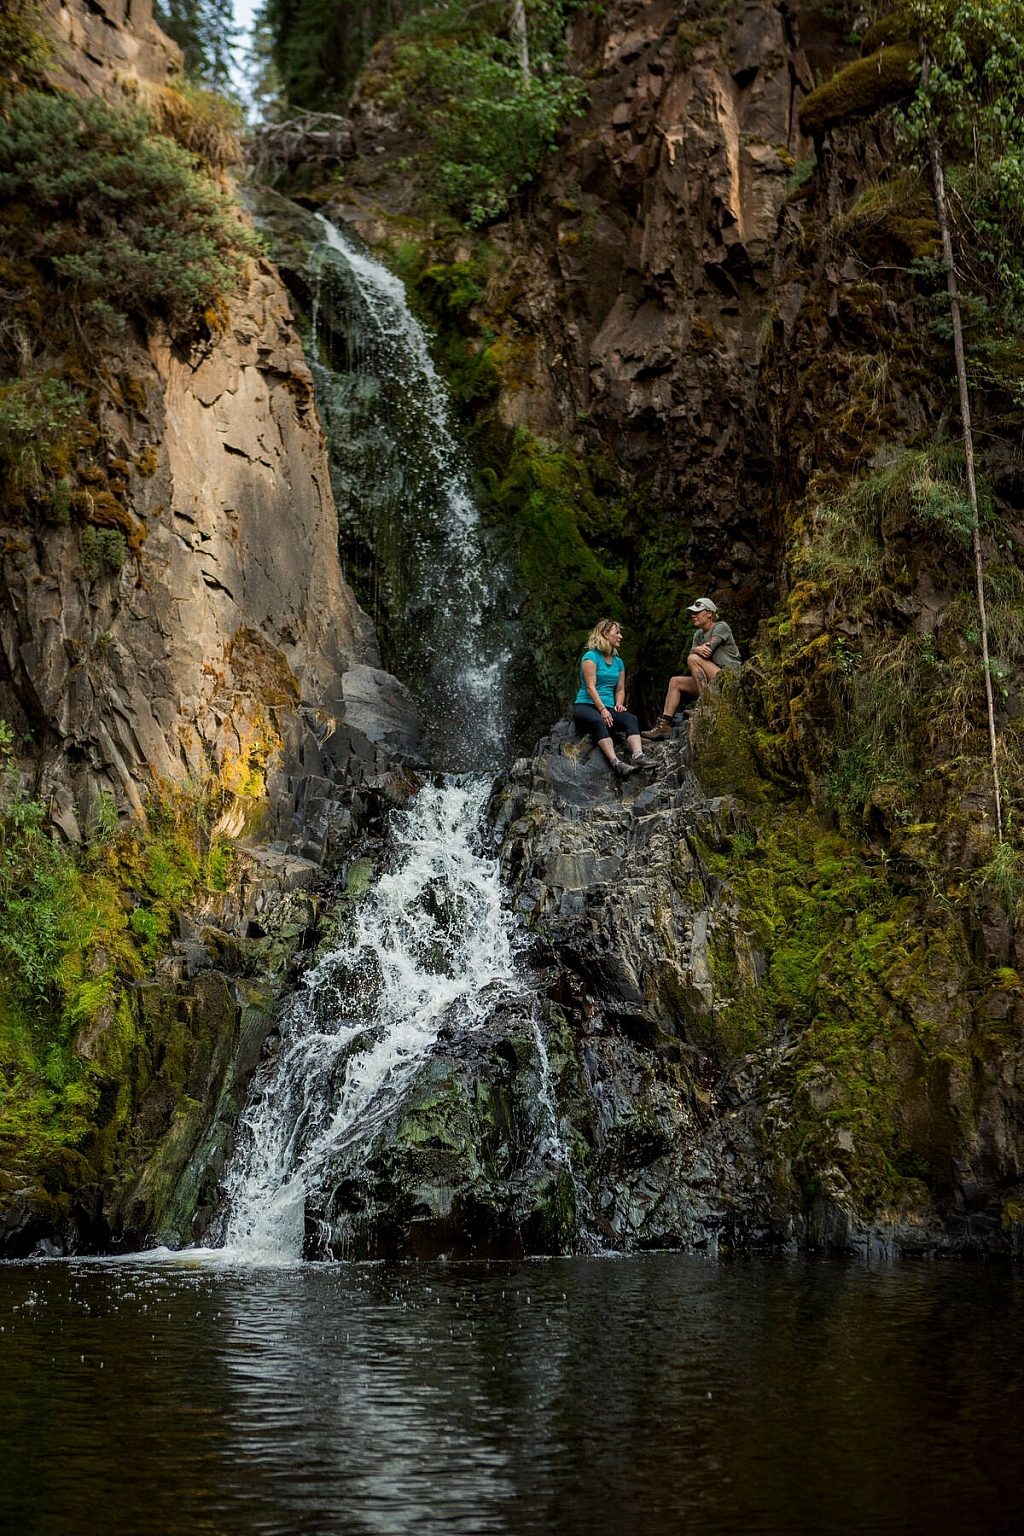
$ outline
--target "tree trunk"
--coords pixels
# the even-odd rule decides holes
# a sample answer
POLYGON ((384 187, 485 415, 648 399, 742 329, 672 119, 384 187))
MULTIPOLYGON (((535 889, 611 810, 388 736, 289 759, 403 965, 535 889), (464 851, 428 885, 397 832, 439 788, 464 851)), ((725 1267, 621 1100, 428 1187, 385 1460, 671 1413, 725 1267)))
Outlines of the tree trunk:
MULTIPOLYGON (((959 393, 968 490, 972 517, 972 539, 986 697, 997 840, 1002 843, 1003 834, 996 726, 988 641, 988 633, 971 415, 964 349, 961 313, 941 150, 934 128, 929 124, 928 137, 935 201, 941 234, 950 305, 956 369, 959 393)), ((930 61, 926 51, 923 62, 922 85, 927 84, 930 61)))
POLYGON ((512 37, 517 46, 522 74, 524 81, 530 81, 530 64, 528 39, 524 0, 514 0, 510 26, 512 37))

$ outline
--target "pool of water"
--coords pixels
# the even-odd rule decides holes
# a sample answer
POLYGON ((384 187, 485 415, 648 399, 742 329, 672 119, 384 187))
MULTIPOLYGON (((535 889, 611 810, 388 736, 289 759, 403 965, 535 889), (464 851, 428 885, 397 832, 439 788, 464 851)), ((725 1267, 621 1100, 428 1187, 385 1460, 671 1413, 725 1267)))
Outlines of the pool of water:
POLYGON ((4 1532, 117 1533, 468 1533, 856 1532, 1019 1531, 1024 1507, 1024 1274, 1010 1266, 914 1265, 872 1267, 800 1260, 715 1262, 662 1254, 645 1258, 548 1260, 511 1265, 311 1265, 261 1270, 214 1268, 189 1257, 0 1265, 0 1527, 4 1532))

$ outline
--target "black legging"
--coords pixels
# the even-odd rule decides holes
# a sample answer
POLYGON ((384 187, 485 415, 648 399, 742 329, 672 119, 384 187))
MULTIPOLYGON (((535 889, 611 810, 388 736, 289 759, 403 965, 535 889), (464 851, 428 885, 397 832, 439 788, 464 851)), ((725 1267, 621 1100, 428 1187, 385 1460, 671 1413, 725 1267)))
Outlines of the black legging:
POLYGON ((613 732, 629 736, 639 734, 639 726, 637 718, 626 710, 611 709, 613 724, 612 731, 608 728, 597 708, 590 704, 575 703, 573 707, 573 720, 578 733, 587 732, 595 743, 609 738, 613 732))

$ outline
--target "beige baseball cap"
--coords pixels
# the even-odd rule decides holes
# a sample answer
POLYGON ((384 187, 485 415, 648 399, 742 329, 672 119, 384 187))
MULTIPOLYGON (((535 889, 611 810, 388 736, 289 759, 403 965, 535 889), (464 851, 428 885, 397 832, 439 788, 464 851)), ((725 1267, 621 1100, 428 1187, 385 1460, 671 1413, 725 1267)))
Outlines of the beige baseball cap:
POLYGON ((706 597, 700 597, 691 605, 689 605, 687 611, 694 613, 702 612, 717 613, 718 610, 716 604, 710 599, 706 597))

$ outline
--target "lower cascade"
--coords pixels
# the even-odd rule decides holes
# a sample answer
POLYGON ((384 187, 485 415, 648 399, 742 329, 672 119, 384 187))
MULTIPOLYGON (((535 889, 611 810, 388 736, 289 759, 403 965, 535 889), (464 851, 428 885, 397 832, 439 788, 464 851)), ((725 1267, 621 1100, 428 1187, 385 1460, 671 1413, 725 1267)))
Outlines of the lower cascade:
POLYGON ((479 848, 480 825, 490 786, 486 779, 424 786, 408 809, 393 816, 394 863, 355 910, 349 936, 320 960, 292 999, 280 1026, 280 1047, 259 1071, 240 1130, 240 1145, 229 1171, 224 1239, 228 1252, 248 1260, 288 1261, 302 1256, 307 1202, 326 1208, 340 1181, 401 1102, 442 1031, 457 1026, 461 1033, 483 1023, 500 1003, 522 998, 524 986, 517 972, 512 918, 504 907, 497 862, 479 848))

